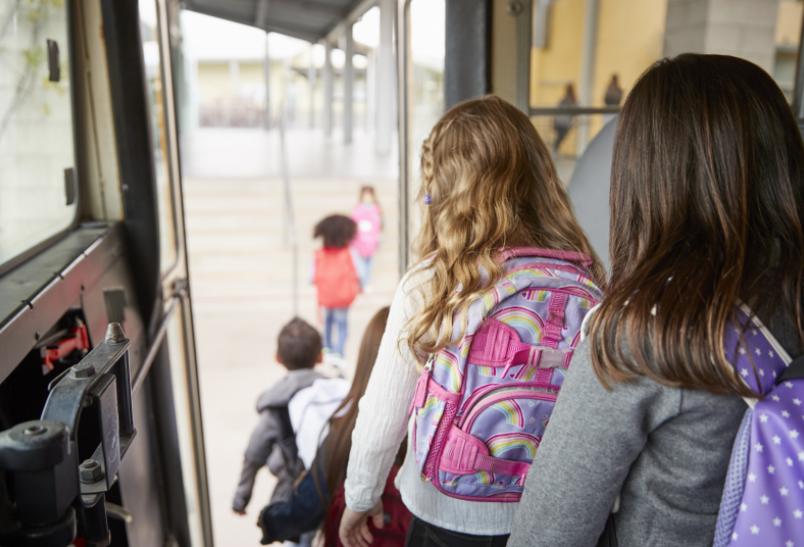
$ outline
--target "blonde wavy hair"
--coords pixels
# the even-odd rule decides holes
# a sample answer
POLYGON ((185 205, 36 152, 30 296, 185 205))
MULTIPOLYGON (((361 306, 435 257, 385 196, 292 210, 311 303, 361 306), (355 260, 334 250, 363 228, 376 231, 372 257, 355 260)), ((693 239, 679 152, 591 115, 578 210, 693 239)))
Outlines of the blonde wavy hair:
POLYGON ((467 307, 502 277, 503 267, 497 258, 498 252, 508 247, 529 246, 581 252, 595 260, 591 272, 596 282, 603 284, 603 271, 585 235, 577 223, 547 148, 527 116, 506 101, 494 96, 486 96, 458 104, 446 113, 435 125, 422 146, 420 202, 427 196, 430 204, 425 207, 423 221, 416 245, 418 260, 433 272, 431 279, 421 287, 424 308, 409 324, 407 343, 420 362, 461 337, 465 325, 461 326, 460 335, 454 333, 455 321, 465 321, 467 307))

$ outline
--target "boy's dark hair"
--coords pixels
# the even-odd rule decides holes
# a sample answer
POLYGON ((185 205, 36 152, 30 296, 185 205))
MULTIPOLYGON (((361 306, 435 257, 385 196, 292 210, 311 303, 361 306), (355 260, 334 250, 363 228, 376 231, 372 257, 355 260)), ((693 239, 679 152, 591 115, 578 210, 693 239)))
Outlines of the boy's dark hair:
POLYGON ((314 367, 322 350, 322 340, 319 331, 302 319, 297 317, 286 324, 281 330, 278 336, 278 344, 277 355, 282 364, 289 370, 301 369, 314 367))
POLYGON ((317 223, 314 229, 313 238, 323 237, 323 242, 325 248, 346 248, 356 235, 357 228, 356 224, 350 217, 339 214, 334 214, 326 217, 317 223))

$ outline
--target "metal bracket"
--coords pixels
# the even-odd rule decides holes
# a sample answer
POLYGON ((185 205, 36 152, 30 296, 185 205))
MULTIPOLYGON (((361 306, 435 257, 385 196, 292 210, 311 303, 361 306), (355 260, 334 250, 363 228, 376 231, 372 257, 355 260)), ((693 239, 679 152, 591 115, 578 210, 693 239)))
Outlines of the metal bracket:
POLYGON ((136 433, 133 422, 131 382, 128 358, 129 341, 118 323, 109 323, 104 341, 53 383, 40 420, 23 423, 0 433, 0 495, 0 529, 0 546, 10 545, 51 547, 68 545, 75 538, 78 521, 82 524, 80 534, 90 546, 106 546, 111 542, 104 496, 115 483, 120 464, 136 433), (101 440, 97 447, 79 447, 78 429, 83 411, 91 408, 97 412, 101 440), (79 464, 79 448, 92 448, 92 456, 79 464), (13 489, 6 488, 6 477, 11 482, 13 489), (13 499, 8 499, 8 492, 13 492, 13 499))
POLYGON ((69 433, 70 441, 70 457, 77 458, 77 440, 79 420, 84 409, 91 406, 97 401, 103 442, 94 450, 92 458, 100 465, 104 476, 101 480, 81 483, 81 493, 94 494, 108 490, 114 483, 121 459, 136 434, 133 422, 130 373, 127 353, 129 342, 118 323, 109 323, 104 342, 96 347, 53 386, 42 413, 42 419, 64 423, 69 433))

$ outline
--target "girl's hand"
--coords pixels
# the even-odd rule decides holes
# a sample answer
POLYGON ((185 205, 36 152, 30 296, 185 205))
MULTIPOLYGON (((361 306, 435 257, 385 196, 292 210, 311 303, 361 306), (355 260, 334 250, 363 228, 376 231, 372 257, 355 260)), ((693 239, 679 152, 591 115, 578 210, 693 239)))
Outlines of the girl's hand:
POLYGON ((382 528, 384 523, 384 518, 382 502, 380 500, 373 508, 366 512, 357 512, 352 510, 347 507, 344 512, 341 521, 339 531, 339 536, 341 541, 345 547, 370 547, 373 542, 373 537, 369 529, 368 523, 368 519, 371 518, 374 527, 378 529, 382 528))

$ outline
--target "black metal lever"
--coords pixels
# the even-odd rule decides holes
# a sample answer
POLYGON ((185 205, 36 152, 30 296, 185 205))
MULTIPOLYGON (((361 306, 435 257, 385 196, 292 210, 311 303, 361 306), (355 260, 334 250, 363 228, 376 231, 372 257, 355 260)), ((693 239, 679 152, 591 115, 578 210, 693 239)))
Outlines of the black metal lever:
POLYGON ((129 342, 118 323, 111 323, 102 342, 52 385, 40 420, 20 424, 0 434, 0 546, 63 547, 75 538, 77 522, 81 524, 80 534, 89 545, 100 547, 109 544, 110 538, 104 496, 115 483, 121 461, 136 434, 133 421, 131 383, 128 355, 129 342), (89 408, 96 410, 101 436, 101 442, 95 447, 79 447, 78 431, 82 414, 89 408), (91 448, 92 456, 82 462, 78 461, 80 452, 88 453, 91 448), (7 488, 4 477, 9 477, 12 488, 7 488))

